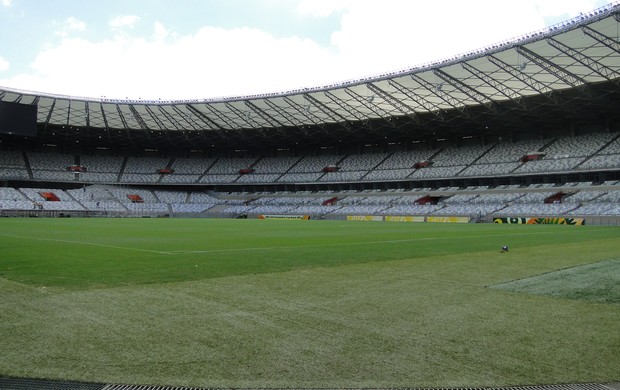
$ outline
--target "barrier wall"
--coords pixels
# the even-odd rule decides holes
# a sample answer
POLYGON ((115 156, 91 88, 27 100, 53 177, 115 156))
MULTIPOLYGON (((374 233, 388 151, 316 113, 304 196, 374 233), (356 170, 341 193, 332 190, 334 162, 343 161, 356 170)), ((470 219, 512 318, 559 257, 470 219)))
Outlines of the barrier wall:
POLYGON ((500 218, 494 218, 492 223, 515 224, 549 224, 572 225, 585 225, 585 219, 581 218, 567 218, 561 217, 557 218, 551 217, 511 217, 513 218, 505 217, 500 218))

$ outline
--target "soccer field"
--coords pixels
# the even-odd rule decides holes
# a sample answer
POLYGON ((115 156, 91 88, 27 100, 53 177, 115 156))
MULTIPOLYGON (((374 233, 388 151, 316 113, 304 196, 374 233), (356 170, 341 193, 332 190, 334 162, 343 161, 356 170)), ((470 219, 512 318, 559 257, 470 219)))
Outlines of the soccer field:
POLYGON ((0 219, 0 339, 2 343, 0 375, 102 382, 211 387, 460 387, 620 381, 620 229, 614 227, 533 225, 453 224, 269 220, 158 219, 41 219, 0 219), (509 253, 500 253, 501 246, 509 245, 509 253))

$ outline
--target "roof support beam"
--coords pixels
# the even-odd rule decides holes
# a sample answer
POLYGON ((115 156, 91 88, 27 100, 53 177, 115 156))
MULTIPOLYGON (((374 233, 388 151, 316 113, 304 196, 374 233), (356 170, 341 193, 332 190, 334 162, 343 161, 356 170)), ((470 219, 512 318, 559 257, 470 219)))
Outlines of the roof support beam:
POLYGON ((239 109, 234 106, 231 103, 228 102, 224 103, 226 107, 230 109, 237 117, 243 121, 251 128, 257 129, 257 130, 261 128, 261 126, 255 121, 251 118, 251 111, 243 112, 239 109))
POLYGON ((58 99, 53 99, 52 104, 46 118, 45 123, 45 127, 46 129, 51 119, 57 100, 58 99))
MULTIPOLYGON (((610 38, 587 26, 582 26, 581 29, 583 33, 589 36, 601 44, 614 51, 620 54, 620 43, 615 40, 610 38)), ((615 15, 618 16, 618 14, 615 15)))
POLYGON ((275 111, 289 122, 291 126, 294 126, 303 131, 305 131, 304 125, 303 124, 300 120, 291 115, 285 110, 280 107, 274 103, 269 99, 264 99, 264 101, 269 107, 275 111))
POLYGON ((72 104, 73 101, 69 99, 68 102, 67 114, 66 121, 66 126, 70 126, 70 118, 71 114, 72 104))
POLYGON ((388 103, 395 108, 405 116, 409 118, 414 122, 419 123, 419 119, 416 114, 414 109, 381 88, 371 83, 366 83, 367 87, 374 93, 382 97, 388 103))
MULTIPOLYGON (((167 110, 163 109, 163 107, 159 106, 159 111, 165 116, 169 123, 171 123, 173 127, 174 126, 175 130, 180 131, 184 130, 184 126, 179 122, 177 118, 170 114, 167 110)), ((182 118, 184 115, 178 111, 181 115, 182 118)), ((176 107, 172 106, 173 110, 176 109, 174 108, 176 107)))
POLYGON ((446 120, 445 119, 443 112, 438 106, 431 102, 427 100, 422 98, 409 89, 405 87, 401 84, 394 80, 388 80, 389 84, 417 104, 422 108, 430 113, 434 114, 438 118, 442 121, 446 120))
POLYGON ((543 84, 517 69, 492 55, 488 55, 486 58, 495 65, 504 71, 534 90, 541 95, 546 97, 552 102, 556 105, 558 105, 558 98, 554 94, 552 89, 543 84))
POLYGON ((614 80, 619 78, 620 74, 590 57, 586 56, 579 52, 567 46, 551 37, 547 38, 547 42, 552 46, 561 52, 574 59, 592 70, 599 75, 608 80, 614 80))
MULTIPOLYGON (((174 111, 188 123, 191 128, 187 132, 182 130, 181 131, 185 140, 191 144, 195 143, 195 140, 200 139, 206 143, 210 143, 207 134, 211 135, 215 135, 221 139, 223 139, 222 132, 216 131, 212 131, 218 129, 211 126, 212 122, 208 122, 208 118, 203 118, 203 114, 194 109, 190 104, 186 104, 184 112, 177 104, 169 107, 174 111), (210 125, 209 131, 203 128, 206 123, 210 125), (202 124, 197 121, 202 118, 202 124)), ((170 115, 162 106, 158 106, 159 110, 170 115)), ((177 124, 176 120, 173 124, 177 124)))
POLYGON ((347 129, 351 129, 346 119, 337 112, 328 107, 323 103, 318 100, 309 94, 305 93, 302 96, 308 101, 320 109, 323 113, 329 117, 335 122, 340 124, 347 129))
POLYGON ((345 104, 343 100, 339 98, 329 91, 325 91, 324 93, 332 102, 340 107, 350 115, 354 117, 355 117, 356 120, 361 122, 365 120, 364 115, 360 115, 358 111, 353 109, 350 105, 346 104, 345 104))
MULTIPOLYGON (((178 131, 175 131, 175 135, 180 135, 187 142, 188 138, 184 131, 184 127, 181 126, 181 124, 160 106, 156 106, 160 109, 159 110, 168 120, 175 128, 178 131)), ((170 131, 167 127, 157 116, 150 107, 149 105, 144 105, 146 110, 156 123, 160 129, 164 134, 167 140, 171 141, 171 135, 170 131)))
POLYGON ((464 94, 478 103, 487 107, 492 111, 494 111, 494 107, 490 98, 482 94, 477 91, 451 75, 440 69, 436 69, 432 71, 434 74, 445 82, 451 85, 464 94))
MULTIPOLYGON (((187 104, 186 106, 188 110, 192 114, 201 119, 203 123, 208 125, 212 128, 210 134, 215 134, 221 139, 225 139, 225 136, 221 130, 225 130, 216 122, 210 118, 204 113, 197 109, 191 104, 187 104)), ((203 138, 206 138, 204 132, 202 132, 203 138)))
POLYGON ((43 128, 43 134, 41 134, 42 136, 46 135, 47 129, 52 116, 53 112, 55 108, 56 103, 56 99, 52 99, 52 104, 46 117, 43 128))
MULTIPOLYGON (((227 117, 222 114, 217 110, 216 110, 210 105, 205 103, 204 107, 214 115, 227 126, 229 130, 234 130, 240 127, 235 123, 230 121, 227 117)), ((222 127, 222 126, 218 124, 218 127, 222 127)))
POLYGON ((360 95, 353 91, 348 88, 344 88, 345 93, 346 93, 360 103, 370 111, 372 112, 394 129, 395 125, 391 120, 392 114, 388 113, 381 109, 376 105, 371 104, 366 97, 360 95))
POLYGON ((198 117, 203 121, 203 123, 207 124, 211 126, 213 130, 222 130, 222 126, 210 118, 205 114, 201 111, 196 108, 192 105, 191 104, 187 104, 186 106, 190 112, 197 116, 198 117))
POLYGON ((89 105, 87 101, 84 101, 86 117, 85 116, 86 126, 88 128, 90 128, 90 114, 89 105))
POLYGON ((481 80, 496 90, 507 98, 516 103, 523 109, 527 109, 527 106, 522 96, 517 93, 513 90, 509 88, 504 84, 494 79, 483 72, 482 72, 470 64, 466 62, 462 62, 461 65, 462 67, 473 75, 481 80))
POLYGON ((128 140, 129 140, 133 147, 133 138, 132 138, 130 129, 125 118, 119 105, 120 104, 115 104, 116 109, 118 114, 118 116, 122 123, 125 131, 126 131, 128 140))
MULTIPOLYGON (((180 131, 186 130, 201 130, 202 126, 193 119, 193 112, 189 109, 188 105, 185 106, 187 110, 183 111, 179 106, 174 105, 169 107, 180 116, 178 117, 181 118, 191 127, 191 129, 187 129, 179 120, 171 121, 180 131)), ((159 110, 166 113, 168 116, 173 117, 170 113, 161 106, 158 106, 159 110)))
POLYGON ((569 72, 565 69, 558 65, 549 61, 541 56, 522 46, 515 46, 515 50, 520 54, 536 64, 549 73, 585 94, 586 96, 591 97, 591 94, 588 88, 585 80, 569 72))
MULTIPOLYGON (((153 111, 149 105, 145 105, 144 107, 147 112, 152 119, 156 123, 160 130, 164 130, 167 128, 155 112, 153 112, 153 111)), ((157 106, 165 117, 169 119, 165 112, 161 109, 161 106, 157 106)), ((174 126, 174 121, 173 124, 174 126)))
POLYGON ((430 92, 439 98, 454 109, 460 111, 466 118, 470 117, 469 113, 466 108, 459 100, 455 99, 451 96, 443 91, 438 87, 425 80, 421 77, 415 74, 411 74, 410 76, 413 80, 417 82, 430 92))
POLYGON ((316 126, 322 129, 326 126, 325 125, 322 120, 309 111, 310 106, 308 105, 304 107, 294 101, 285 95, 283 98, 285 102, 295 109, 298 113, 307 118, 316 126))
POLYGON ((147 124, 138 112, 134 106, 135 105, 129 104, 128 106, 130 110, 130 111, 140 126, 143 130, 150 130, 150 129, 147 124))
POLYGON ((125 118, 119 105, 117 104, 115 104, 115 105, 119 118, 121 121, 125 130, 129 130, 129 128, 125 118))
POLYGON ((260 108, 250 101, 249 100, 244 102, 246 106, 256 113, 257 114, 265 121, 270 124, 270 126, 275 128, 280 127, 284 127, 284 124, 269 115, 260 108))
POLYGON ((99 103, 101 113, 105 128, 106 133, 108 140, 108 144, 111 148, 113 146, 112 143, 112 139, 108 122, 102 102, 99 103))
POLYGON ((134 118, 138 123, 143 130, 145 130, 141 134, 146 136, 144 137, 150 141, 152 141, 151 133, 152 131, 138 112, 132 104, 128 104, 128 107, 131 113, 134 118), (151 130, 151 132, 147 131, 151 130))

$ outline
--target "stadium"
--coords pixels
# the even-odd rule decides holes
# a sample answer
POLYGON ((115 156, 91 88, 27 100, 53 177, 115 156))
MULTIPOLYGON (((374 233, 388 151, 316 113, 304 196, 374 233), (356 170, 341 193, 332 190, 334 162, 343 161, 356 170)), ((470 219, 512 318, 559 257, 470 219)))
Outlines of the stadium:
POLYGON ((0 88, 0 293, 0 337, 4 345, 0 365, 0 389, 393 388, 526 388, 620 389, 620 258, 620 5, 614 3, 548 28, 422 66, 336 84, 268 94, 196 100, 124 100, 84 98, 0 88))

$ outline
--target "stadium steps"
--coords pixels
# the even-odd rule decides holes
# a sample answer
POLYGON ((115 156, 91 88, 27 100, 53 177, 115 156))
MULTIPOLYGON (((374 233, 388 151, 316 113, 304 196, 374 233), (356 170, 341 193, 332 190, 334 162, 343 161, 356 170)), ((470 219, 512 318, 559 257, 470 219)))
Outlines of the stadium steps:
POLYGON ((215 164, 219 161, 219 158, 215 158, 213 161, 198 178, 195 182, 196 183, 201 183, 203 178, 205 177, 215 164))
POLYGON ((360 179, 361 180, 365 180, 366 176, 368 176, 370 173, 375 171, 379 169, 377 168, 382 164, 395 153, 393 152, 394 153, 390 153, 383 159, 377 164, 365 173, 360 179))
MULTIPOLYGON (((338 166, 349 156, 347 155, 346 155, 343 157, 334 164, 334 165, 338 166)), ((329 172, 323 172, 318 178, 316 181, 316 182, 320 182, 328 173, 329 172)))
POLYGON ((73 196, 70 192, 66 191, 65 192, 65 193, 71 200, 72 201, 76 203, 84 210, 88 210, 88 208, 79 200, 73 196))
POLYGON ((304 157, 299 157, 292 165, 276 178, 277 179, 273 181, 275 182, 279 182, 279 180, 292 170, 295 166, 299 164, 299 163, 303 158, 304 157))
POLYGON ((456 177, 460 176, 462 172, 463 172, 480 160, 493 149, 499 144, 495 144, 489 147, 482 153, 480 155, 467 165, 461 170, 455 174, 455 178, 456 177))
POLYGON ((26 200, 32 202, 33 200, 25 193, 20 189, 22 188, 15 188, 17 192, 19 192, 22 197, 26 200))
MULTIPOLYGON (((443 148, 439 148, 438 150, 425 160, 432 162, 434 158, 440 154, 444 149, 443 148)), ((425 169, 423 168, 415 168, 410 174, 406 176, 406 178, 410 178, 420 169, 425 169)))
POLYGON ((560 138, 558 137, 554 137, 548 142, 540 148, 539 148, 538 152, 543 152, 547 149, 560 138))
POLYGON ((156 203, 165 203, 161 201, 161 200, 157 195, 155 191, 151 190, 147 191, 151 194, 156 201, 156 203))
MULTIPOLYGON (((174 164, 175 159, 173 156, 169 161, 164 168, 167 169, 172 169, 173 164, 174 164)), ((160 176, 157 181, 157 183, 161 183, 165 175, 166 174, 160 174, 160 176)))
POLYGON ((121 180, 129 158, 130 157, 126 156, 123 159, 123 160, 116 182, 121 183, 121 180))
POLYGON ((303 155, 302 157, 299 157, 296 162, 291 165, 284 173, 285 174, 291 172, 293 168, 297 166, 302 160, 303 159, 303 155))
POLYGON ((30 180, 33 180, 34 178, 31 166, 26 151, 22 151, 22 154, 27 172, 30 180))
POLYGON ((578 169, 578 168, 589 160, 598 155, 599 151, 600 152, 620 138, 620 133, 619 135, 615 137, 605 144, 595 152, 588 156, 582 161, 574 167, 573 168, 574 170, 578 169))

